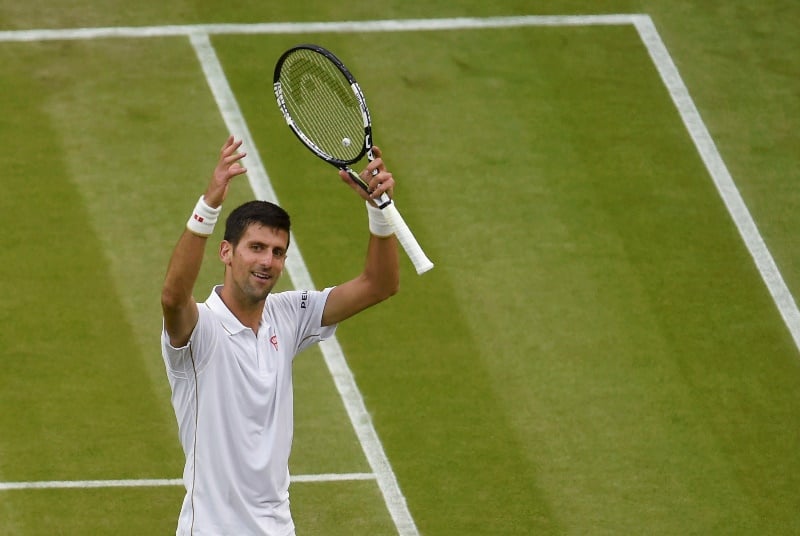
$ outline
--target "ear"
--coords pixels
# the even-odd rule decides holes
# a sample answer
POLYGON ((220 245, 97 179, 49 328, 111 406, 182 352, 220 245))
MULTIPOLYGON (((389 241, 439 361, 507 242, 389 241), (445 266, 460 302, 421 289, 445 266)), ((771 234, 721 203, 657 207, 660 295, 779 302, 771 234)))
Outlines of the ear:
POLYGON ((224 240, 220 243, 219 254, 220 260, 226 265, 230 265, 232 261, 234 246, 229 242, 224 240))

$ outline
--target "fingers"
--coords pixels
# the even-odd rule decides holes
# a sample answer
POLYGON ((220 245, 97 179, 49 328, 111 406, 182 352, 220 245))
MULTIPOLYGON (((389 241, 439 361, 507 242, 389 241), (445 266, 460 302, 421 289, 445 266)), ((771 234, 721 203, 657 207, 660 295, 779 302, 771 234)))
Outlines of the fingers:
POLYGON ((239 152, 239 149, 242 145, 242 140, 237 140, 231 135, 227 139, 220 151, 220 156, 205 194, 206 201, 210 206, 215 207, 221 205, 227 195, 228 187, 231 180, 237 176, 246 173, 247 169, 241 164, 241 160, 246 156, 246 152, 239 152))
POLYGON ((365 172, 362 176, 364 182, 368 185, 369 197, 373 199, 379 198, 385 193, 391 197, 395 183, 392 173, 384 169, 380 169, 378 173, 373 175, 371 170, 365 172))
POLYGON ((378 147, 373 147, 373 160, 369 162, 365 169, 357 177, 351 176, 349 172, 345 170, 341 170, 339 174, 342 180, 346 183, 363 198, 371 202, 385 194, 391 197, 395 183, 392 173, 387 170, 384 162, 381 156, 382 154, 378 147))
POLYGON ((388 171, 382 158, 382 150, 375 145, 372 150, 373 155, 373 159, 367 166, 360 176, 364 182, 368 185, 369 197, 373 199, 379 198, 385 193, 391 197, 395 183, 392 174, 388 171))
POLYGON ((220 152, 222 157, 229 155, 237 151, 244 141, 240 140, 235 140, 234 136, 230 135, 227 139, 220 152))
POLYGON ((361 197, 366 200, 370 199, 368 192, 364 190, 360 183, 353 177, 350 174, 347 170, 339 170, 339 175, 342 180, 361 197))
POLYGON ((246 156, 246 153, 238 151, 242 144, 242 140, 235 140, 233 136, 229 136, 221 150, 219 160, 214 174, 217 181, 228 181, 234 177, 247 171, 245 167, 241 165, 240 161, 246 156))

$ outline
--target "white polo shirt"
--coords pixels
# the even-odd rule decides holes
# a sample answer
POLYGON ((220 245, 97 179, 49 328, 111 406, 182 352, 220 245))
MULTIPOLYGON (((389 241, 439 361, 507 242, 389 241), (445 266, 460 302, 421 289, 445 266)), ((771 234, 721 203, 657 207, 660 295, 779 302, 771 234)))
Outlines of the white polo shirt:
POLYGON ((330 288, 320 291, 290 291, 268 295, 257 335, 239 322, 219 297, 216 286, 206 302, 198 304, 199 318, 188 344, 181 348, 171 347, 167 334, 162 331, 162 351, 172 392, 172 402, 178 423, 180 440, 186 457, 183 479, 186 490, 176 534, 197 536, 248 535, 288 536, 295 533, 288 500, 289 474, 288 463, 293 433, 292 360, 297 353, 310 345, 333 335, 336 326, 321 327, 322 313, 330 288))

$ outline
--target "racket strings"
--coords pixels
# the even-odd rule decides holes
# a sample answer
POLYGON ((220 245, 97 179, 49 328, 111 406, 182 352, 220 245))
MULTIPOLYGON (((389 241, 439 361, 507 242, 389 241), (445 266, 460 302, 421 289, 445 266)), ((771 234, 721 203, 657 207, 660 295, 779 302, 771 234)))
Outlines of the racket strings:
POLYGON ((334 158, 345 161, 352 161, 360 156, 363 144, 364 132, 364 121, 361 110, 361 106, 347 78, 328 60, 316 52, 300 49, 285 59, 279 77, 286 107, 297 128, 322 151, 334 158))

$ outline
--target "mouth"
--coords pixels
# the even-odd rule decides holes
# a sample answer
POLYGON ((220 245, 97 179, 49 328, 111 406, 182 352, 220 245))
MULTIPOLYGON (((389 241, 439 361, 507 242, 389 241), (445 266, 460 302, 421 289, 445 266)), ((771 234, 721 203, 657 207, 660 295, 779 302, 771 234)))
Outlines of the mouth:
POLYGON ((263 281, 267 281, 273 278, 270 274, 261 272, 251 272, 251 273, 255 278, 263 281))

